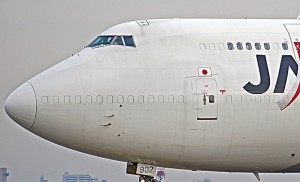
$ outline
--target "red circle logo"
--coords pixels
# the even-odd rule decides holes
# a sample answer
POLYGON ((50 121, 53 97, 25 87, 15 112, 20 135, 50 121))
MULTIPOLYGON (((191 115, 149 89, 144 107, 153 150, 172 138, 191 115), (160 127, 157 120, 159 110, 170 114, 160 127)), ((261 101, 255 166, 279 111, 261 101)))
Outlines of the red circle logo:
POLYGON ((202 74, 205 75, 209 74, 208 73, 208 72, 205 68, 203 71, 202 69, 202 74))

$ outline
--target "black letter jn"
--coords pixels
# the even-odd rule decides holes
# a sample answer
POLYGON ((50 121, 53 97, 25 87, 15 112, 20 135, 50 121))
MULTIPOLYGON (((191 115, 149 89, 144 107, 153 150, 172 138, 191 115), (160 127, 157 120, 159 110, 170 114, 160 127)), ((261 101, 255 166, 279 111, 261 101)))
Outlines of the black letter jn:
POLYGON ((292 69, 293 73, 297 76, 298 70, 298 65, 292 56, 288 55, 283 55, 282 58, 281 63, 277 80, 276 85, 274 91, 274 93, 282 93, 284 92, 287 80, 288 73, 289 67, 292 69))
MULTIPOLYGON (((253 85, 252 83, 248 82, 243 88, 250 93, 255 94, 260 94, 264 93, 269 89, 270 83, 270 77, 267 63, 266 58, 264 55, 257 55, 257 61, 259 69, 260 75, 260 83, 257 85, 253 85)), ((297 77, 298 69, 298 65, 292 56, 288 55, 283 55, 281 61, 278 77, 276 83, 274 91, 274 93, 282 93, 284 92, 287 80, 289 67, 297 77)))
POLYGON ((260 74, 260 83, 257 85, 251 84, 253 83, 248 82, 243 88, 250 93, 255 94, 260 94, 265 93, 268 89, 270 85, 270 77, 267 63, 265 55, 257 55, 257 61, 260 74))

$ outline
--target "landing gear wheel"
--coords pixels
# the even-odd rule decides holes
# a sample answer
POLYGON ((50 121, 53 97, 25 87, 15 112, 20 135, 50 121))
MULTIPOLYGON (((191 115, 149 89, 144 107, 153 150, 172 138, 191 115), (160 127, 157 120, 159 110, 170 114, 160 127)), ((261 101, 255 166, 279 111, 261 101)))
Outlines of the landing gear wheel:
POLYGON ((147 176, 140 176, 139 178, 139 182, 160 182, 157 180, 153 178, 155 177, 147 176))

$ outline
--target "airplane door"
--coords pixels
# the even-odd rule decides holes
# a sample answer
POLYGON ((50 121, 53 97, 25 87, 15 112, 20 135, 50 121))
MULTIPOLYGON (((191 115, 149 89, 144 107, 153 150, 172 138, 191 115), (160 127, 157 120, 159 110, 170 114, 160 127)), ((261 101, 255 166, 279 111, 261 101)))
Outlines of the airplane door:
POLYGON ((197 120, 217 120, 218 113, 217 90, 217 84, 215 79, 209 78, 197 78, 192 84, 192 100, 193 110, 196 111, 197 115, 197 120))

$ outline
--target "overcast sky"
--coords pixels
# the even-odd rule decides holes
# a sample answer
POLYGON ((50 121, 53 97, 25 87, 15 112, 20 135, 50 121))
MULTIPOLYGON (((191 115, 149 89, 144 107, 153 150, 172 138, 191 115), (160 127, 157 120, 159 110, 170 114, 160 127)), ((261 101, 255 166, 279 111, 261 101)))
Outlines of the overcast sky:
MULTIPOLYGON (((295 19, 300 12, 300 0, 294 0, 198 0, 69 0, 0 0, 0 81, 1 85, 0 100, 0 167, 7 167, 10 173, 9 182, 27 182, 38 181, 41 173, 51 182, 60 182, 62 174, 66 171, 74 173, 88 173, 103 179, 107 179, 111 182, 138 182, 137 176, 125 175, 126 164, 119 162, 104 159, 76 152, 53 144, 30 133, 13 122, 4 112, 4 103, 7 96, 22 83, 42 71, 68 57, 82 48, 104 30, 116 24, 132 20, 155 18, 274 18, 295 19)), ((213 182, 255 182, 256 180, 253 174, 198 172, 168 169, 166 182, 191 182, 195 179, 211 178, 213 182)), ((264 182, 299 182, 300 174, 262 174, 261 177, 264 182)))

